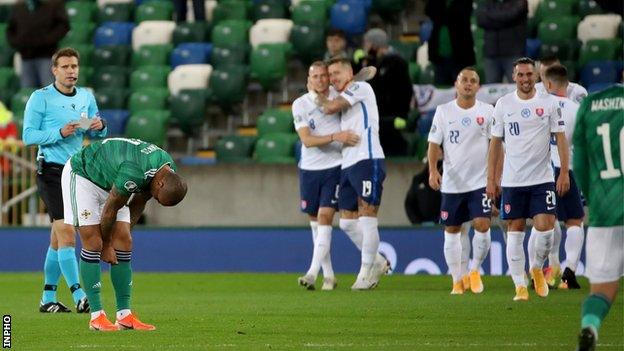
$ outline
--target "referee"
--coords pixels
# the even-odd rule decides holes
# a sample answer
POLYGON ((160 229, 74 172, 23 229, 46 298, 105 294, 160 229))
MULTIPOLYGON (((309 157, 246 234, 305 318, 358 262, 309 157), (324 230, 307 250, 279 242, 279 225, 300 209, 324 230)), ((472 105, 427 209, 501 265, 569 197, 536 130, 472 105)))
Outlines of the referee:
POLYGON ((61 273, 70 288, 77 312, 83 313, 89 312, 89 305, 85 294, 79 283, 78 267, 75 252, 75 227, 62 223, 64 218, 61 187, 61 177, 63 166, 71 156, 81 149, 84 136, 95 137, 104 137, 107 131, 104 121, 100 117, 93 93, 84 88, 75 87, 79 74, 79 53, 71 48, 64 48, 57 51, 52 58, 52 72, 55 78, 53 83, 32 93, 27 103, 24 113, 23 136, 24 143, 28 145, 38 145, 38 159, 37 182, 39 193, 47 208, 52 224, 50 243, 45 260, 44 267, 45 282, 39 310, 44 313, 72 312, 71 310, 57 300, 56 293, 57 286, 61 273))

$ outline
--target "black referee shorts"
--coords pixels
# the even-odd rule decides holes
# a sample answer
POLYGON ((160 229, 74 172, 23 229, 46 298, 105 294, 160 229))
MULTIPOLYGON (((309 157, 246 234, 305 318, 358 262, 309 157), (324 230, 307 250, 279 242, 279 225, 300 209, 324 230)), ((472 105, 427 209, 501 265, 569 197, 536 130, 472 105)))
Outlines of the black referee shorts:
POLYGON ((64 218, 64 213, 62 193, 61 182, 61 178, 64 165, 43 162, 37 175, 37 182, 39 194, 47 208, 51 221, 62 219, 64 218))

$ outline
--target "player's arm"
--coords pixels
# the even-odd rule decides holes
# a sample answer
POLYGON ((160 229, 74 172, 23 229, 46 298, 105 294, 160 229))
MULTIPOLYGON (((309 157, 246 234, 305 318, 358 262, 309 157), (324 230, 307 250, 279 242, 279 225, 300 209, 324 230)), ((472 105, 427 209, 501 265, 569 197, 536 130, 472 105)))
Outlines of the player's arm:
POLYGON ((45 145, 52 144, 74 133, 78 127, 77 123, 69 123, 61 128, 59 129, 50 129, 42 130, 43 121, 45 114, 45 99, 39 94, 33 93, 28 101, 24 113, 23 138, 25 145, 45 145))
POLYGON ((492 136, 490 142, 488 154, 487 182, 486 192, 488 197, 493 200, 497 197, 499 191, 498 184, 499 176, 502 172, 501 168, 503 167, 501 162, 503 150, 501 137, 492 136))
POLYGON ((343 131, 326 135, 318 136, 312 135, 309 127, 303 127, 296 130, 303 144, 307 147, 317 147, 329 144, 334 141, 340 142, 347 146, 354 146, 359 142, 360 138, 358 135, 349 131, 343 131))
POLYGON ((565 136, 565 132, 559 132, 555 134, 558 150, 560 157, 561 164, 561 168, 559 176, 556 181, 556 190, 560 197, 561 196, 568 192, 570 186, 569 171, 569 146, 567 140, 565 136))
POLYGON ((109 246, 111 243, 113 227, 117 219, 117 213, 128 201, 129 197, 120 193, 114 185, 113 186, 103 207, 100 225, 103 246, 109 246))
POLYGON ((437 161, 441 158, 442 154, 442 150, 440 145, 434 142, 429 142, 427 153, 428 164, 429 170, 429 184, 432 189, 436 190, 440 190, 441 180, 441 175, 437 168, 437 161))
POLYGON ((321 94, 317 97, 317 102, 324 114, 334 114, 345 110, 351 107, 351 105, 343 96, 339 96, 332 100, 328 100, 327 97, 321 94))
POLYGON ((145 208, 146 203, 150 200, 152 196, 149 192, 143 192, 139 193, 135 193, 132 197, 128 205, 130 212, 130 222, 132 228, 138 221, 145 208))

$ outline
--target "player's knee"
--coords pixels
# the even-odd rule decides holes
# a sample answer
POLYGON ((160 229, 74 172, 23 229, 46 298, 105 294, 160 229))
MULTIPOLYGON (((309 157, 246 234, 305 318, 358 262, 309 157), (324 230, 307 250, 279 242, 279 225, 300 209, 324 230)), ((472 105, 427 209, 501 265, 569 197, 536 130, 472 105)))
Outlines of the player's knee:
POLYGON ((357 225, 357 221, 352 220, 354 219, 346 218, 341 218, 339 222, 339 225, 340 229, 347 233, 347 234, 353 231, 357 225))
POLYGON ((566 228, 569 228, 573 226, 578 226, 582 228, 583 224, 583 223, 582 219, 568 219, 566 222, 566 228))
POLYGON ((452 234, 457 234, 461 232, 461 226, 445 226, 445 232, 452 234))
POLYGON ((490 229, 490 221, 487 219, 483 218, 481 219, 475 219, 473 224, 475 231, 481 232, 485 232, 490 229))
POLYGON ((330 208, 320 208, 317 217, 318 223, 321 225, 331 225, 333 220, 334 210, 330 208))

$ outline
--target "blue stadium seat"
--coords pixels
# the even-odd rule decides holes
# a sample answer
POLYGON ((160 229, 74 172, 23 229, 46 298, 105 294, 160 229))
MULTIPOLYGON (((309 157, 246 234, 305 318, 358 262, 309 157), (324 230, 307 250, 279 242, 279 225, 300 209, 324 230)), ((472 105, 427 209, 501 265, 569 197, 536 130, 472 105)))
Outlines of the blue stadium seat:
POLYGON ((94 36, 94 46, 97 47, 117 45, 131 45, 132 41, 132 31, 134 27, 134 23, 130 22, 107 22, 96 29, 94 36))
POLYGON ((201 43, 180 43, 171 53, 170 60, 172 68, 185 64, 198 64, 209 63, 212 50, 212 43, 201 43))
POLYGON ((526 55, 531 58, 535 60, 538 60, 540 56, 541 40, 532 38, 528 38, 526 41, 526 55))
POLYGON ((423 43, 429 40, 430 37, 432 32, 433 26, 433 25, 432 21, 428 20, 423 22, 422 22, 420 26, 420 39, 423 43))
POLYGON ((108 134, 109 136, 118 135, 124 135, 126 124, 130 116, 130 112, 127 110, 100 110, 100 116, 107 121, 108 134))
POLYGON ((367 20, 367 13, 365 8, 352 2, 346 2, 342 3, 337 3, 332 6, 330 14, 331 26, 335 28, 341 29, 350 36, 362 34, 366 30, 367 20))
POLYGON ((356 7, 363 7, 365 10, 367 15, 369 13, 372 6, 373 2, 372 0, 338 0, 337 3, 347 3, 352 5, 356 7))
POLYGON ((581 84, 588 87, 593 84, 600 83, 616 83, 618 80, 618 69, 617 62, 613 61, 591 61, 584 65, 581 71, 581 84))
POLYGON ((595 84, 591 84, 587 89, 588 93, 592 93, 600 91, 610 87, 614 84, 612 83, 593 83, 595 84))

